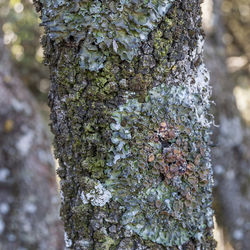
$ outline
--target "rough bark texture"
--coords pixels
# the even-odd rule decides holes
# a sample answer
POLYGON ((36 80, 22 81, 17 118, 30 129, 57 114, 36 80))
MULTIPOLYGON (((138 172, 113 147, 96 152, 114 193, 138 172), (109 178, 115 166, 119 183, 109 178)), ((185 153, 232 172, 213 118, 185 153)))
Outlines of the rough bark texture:
POLYGON ((201 30, 200 1, 102 1, 62 1, 36 1, 37 10, 41 12, 41 18, 46 31, 43 41, 46 63, 50 66, 52 84, 49 97, 49 104, 51 108, 52 130, 55 135, 55 153, 60 162, 58 173, 61 179, 62 199, 61 215, 65 226, 65 238, 67 247, 71 249, 183 249, 215 249, 211 230, 213 226, 211 203, 212 175, 210 160, 209 139, 210 118, 208 114, 210 93, 208 74, 202 60, 202 51, 203 37, 201 30))
POLYGON ((63 234, 63 228, 58 215, 59 211, 58 195, 55 175, 54 162, 51 154, 49 142, 43 122, 38 113, 38 108, 34 103, 32 97, 12 71, 10 62, 7 54, 4 50, 2 35, 0 34, 0 140, 0 249, 5 250, 22 249, 33 250, 37 249, 42 250, 59 250, 64 249, 63 234))
MULTIPOLYGON (((249 160, 250 136, 249 129, 245 127, 241 119, 240 114, 236 106, 233 90, 236 85, 229 73, 225 64, 226 58, 225 47, 221 39, 224 33, 223 21, 220 15, 221 0, 216 0, 214 3, 214 16, 210 19, 214 22, 213 28, 208 35, 206 46, 206 62, 211 73, 211 82, 213 86, 214 99, 216 103, 214 110, 216 121, 219 127, 214 129, 214 143, 216 146, 212 151, 212 156, 216 182, 215 193, 215 207, 217 215, 217 221, 223 228, 230 241, 236 249, 249 249, 250 235, 250 189, 249 181, 250 177, 249 170, 250 158, 249 160)), ((229 21, 234 22, 232 18, 229 21)))

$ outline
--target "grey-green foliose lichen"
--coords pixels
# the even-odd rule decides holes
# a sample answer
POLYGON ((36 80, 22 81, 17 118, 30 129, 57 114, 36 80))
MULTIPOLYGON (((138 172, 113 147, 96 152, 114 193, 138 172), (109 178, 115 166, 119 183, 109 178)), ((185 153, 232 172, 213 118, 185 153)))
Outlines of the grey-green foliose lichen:
POLYGON ((145 239, 167 246, 182 245, 194 237, 200 242, 206 229, 206 225, 213 226, 211 203, 212 180, 208 173, 211 173, 210 152, 206 145, 210 134, 207 129, 211 123, 206 115, 210 105, 209 99, 211 92, 208 84, 209 76, 203 63, 195 71, 190 70, 185 82, 177 86, 164 84, 151 89, 146 97, 146 102, 142 103, 128 97, 126 103, 120 106, 118 110, 113 113, 112 117, 115 121, 109 125, 113 132, 111 140, 113 144, 110 150, 111 154, 106 172, 109 177, 105 184, 111 192, 114 200, 119 202, 123 206, 125 211, 122 217, 122 224, 145 239))
POLYGON ((63 40, 69 43, 81 43, 80 49, 78 54, 80 61, 80 65, 82 69, 87 69, 91 71, 97 71, 104 67, 104 63, 111 52, 118 54, 122 60, 131 61, 138 53, 139 48, 143 42, 147 40, 149 34, 162 20, 174 0, 146 0, 142 1, 138 0, 102 1, 98 0, 86 1, 72 1, 72 3, 63 0, 57 1, 46 1, 40 0, 44 7, 42 10, 42 23, 46 28, 51 39, 59 42, 63 40), (56 12, 60 14, 57 17, 55 14, 56 12))

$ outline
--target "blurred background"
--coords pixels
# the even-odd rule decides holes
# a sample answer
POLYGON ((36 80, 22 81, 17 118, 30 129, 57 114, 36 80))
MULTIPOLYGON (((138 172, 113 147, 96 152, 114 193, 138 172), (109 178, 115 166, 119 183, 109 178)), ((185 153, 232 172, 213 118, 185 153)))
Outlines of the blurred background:
MULTIPOLYGON (((10 210, 10 206, 20 190, 24 190, 23 196, 28 202, 23 208, 26 219, 31 221, 28 227, 24 218, 17 219, 20 224, 22 234, 33 233, 33 239, 25 239, 27 246, 36 248, 41 244, 48 244, 48 249, 62 249, 62 227, 58 218, 58 206, 57 187, 53 186, 55 162, 52 158, 49 143, 52 135, 48 133, 49 113, 47 105, 47 96, 50 83, 48 69, 43 64, 43 51, 39 41, 43 31, 39 25, 39 19, 32 5, 32 0, 0 0, 0 35, 3 39, 0 46, 0 76, 3 82, 11 83, 12 87, 6 90, 2 87, 0 94, 0 189, 7 181, 10 189, 2 188, 0 192, 0 235, 3 231, 12 242, 9 248, 2 247, 0 242, 0 249, 16 249, 19 243, 13 237, 17 230, 13 220, 17 218, 17 209, 11 208, 14 215, 3 219, 4 215, 10 210), (42 193, 30 194, 27 190, 41 181, 33 177, 37 175, 36 171, 28 180, 22 169, 16 175, 17 162, 9 160, 10 170, 1 168, 2 160, 10 159, 18 152, 8 152, 12 144, 18 141, 22 146, 22 143, 30 144, 29 147, 35 149, 33 159, 20 159, 26 152, 21 152, 19 164, 23 164, 25 173, 33 171, 33 167, 26 167, 40 162, 43 178, 47 179, 47 184, 43 186, 43 193, 47 192, 48 205, 40 204, 44 198, 42 193), (32 216, 32 212, 47 218, 44 227, 35 232, 32 226, 35 220, 32 216), (14 181, 8 182, 9 171, 13 171, 13 174, 20 184, 24 179, 25 186, 14 187, 15 192, 12 191, 14 181), (37 145, 33 140, 36 136, 43 138, 39 133, 46 134, 47 142, 42 139, 37 145), (7 103, 1 99, 2 94, 9 95, 10 99, 7 103), (23 83, 35 98, 28 93, 22 93, 23 83), (1 201, 7 195, 14 198, 7 203, 1 201), (52 232, 55 236, 55 242, 49 242, 49 236, 52 232), (38 234, 43 235, 43 243, 38 239, 38 234), (38 132, 37 121, 42 125, 38 132), (47 160, 42 162, 45 154, 47 160), (50 211, 48 218, 46 211, 50 211), (11 101, 16 95, 18 98, 11 101), (7 108, 3 112, 5 104, 7 108), (24 121, 27 125, 23 127, 24 121)), ((213 108, 216 123, 220 127, 214 127, 214 146, 212 152, 214 171, 215 175, 214 206, 216 213, 215 222, 216 226, 215 233, 218 244, 217 249, 221 250, 232 249, 250 249, 250 0, 205 0, 202 5, 204 30, 207 36, 205 46, 205 60, 211 74, 211 83, 213 87, 213 98, 217 104, 213 108)))

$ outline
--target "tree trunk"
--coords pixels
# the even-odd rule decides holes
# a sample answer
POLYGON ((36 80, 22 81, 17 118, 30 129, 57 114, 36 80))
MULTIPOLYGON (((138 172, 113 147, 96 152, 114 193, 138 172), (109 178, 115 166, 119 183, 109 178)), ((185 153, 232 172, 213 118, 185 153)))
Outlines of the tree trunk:
POLYGON ((60 250, 64 249, 62 224, 59 219, 58 213, 59 211, 58 194, 55 175, 54 162, 51 153, 48 136, 38 111, 39 109, 35 104, 33 99, 26 89, 12 71, 10 61, 6 52, 4 51, 3 40, 0 31, 0 136, 0 250, 22 249, 33 250, 37 249, 42 250, 60 250))
MULTIPOLYGON (((214 142, 216 146, 212 151, 213 164, 214 168, 216 184, 215 190, 215 208, 219 225, 223 227, 225 233, 236 250, 244 250, 249 248, 250 236, 250 202, 249 167, 250 163, 249 152, 250 144, 249 146, 250 136, 249 129, 244 126, 239 112, 236 106, 235 98, 233 94, 233 90, 236 85, 228 71, 226 64, 226 54, 225 47, 221 39, 225 32, 221 15, 221 0, 214 0, 214 13, 210 20, 214 20, 211 26, 212 29, 208 32, 208 37, 206 45, 206 62, 211 73, 211 82, 213 86, 213 98, 216 103, 214 111, 216 122, 220 126, 214 129, 214 142)), ((230 21, 235 22, 233 15, 230 15, 230 21)), ((244 40, 248 41, 247 36, 244 40)), ((233 11, 238 8, 233 8, 233 11)))
POLYGON ((208 113, 211 90, 208 82, 209 76, 202 60, 202 51, 203 37, 201 29, 200 0, 177 1, 103 1, 36 1, 37 11, 41 10, 41 17, 46 33, 42 40, 45 51, 45 61, 50 67, 52 85, 49 97, 49 104, 51 108, 52 131, 55 135, 55 153, 60 162, 58 173, 61 179, 62 201, 61 215, 64 222, 66 246, 71 249, 183 249, 215 249, 212 233, 213 223, 213 212, 211 208, 212 176, 209 142, 211 118, 208 113))

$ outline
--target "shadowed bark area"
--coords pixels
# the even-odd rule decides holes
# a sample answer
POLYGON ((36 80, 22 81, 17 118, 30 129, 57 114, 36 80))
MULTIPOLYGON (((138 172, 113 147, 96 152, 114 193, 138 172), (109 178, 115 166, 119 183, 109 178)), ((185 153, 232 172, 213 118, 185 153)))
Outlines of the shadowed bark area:
POLYGON ((13 71, 10 61, 4 47, 2 37, 0 33, 0 138, 0 250, 24 249, 33 250, 37 249, 42 250, 64 250, 63 233, 62 225, 59 219, 58 192, 55 175, 54 162, 51 154, 48 135, 44 126, 37 107, 32 97, 25 88, 13 71))
POLYGON ((212 151, 213 164, 214 168, 216 184, 215 191, 215 208, 219 225, 223 227, 225 232, 235 249, 248 249, 250 240, 250 216, 249 164, 250 166, 249 152, 250 144, 249 146, 250 136, 249 129, 245 127, 240 114, 236 106, 233 90, 236 85, 228 71, 225 63, 226 59, 226 54, 225 47, 221 39, 225 31, 223 25, 223 21, 221 15, 221 0, 216 0, 214 3, 214 16, 214 20, 214 25, 208 34, 208 38, 205 46, 206 50, 206 62, 211 73, 211 82, 213 86, 213 97, 216 103, 214 110, 216 121, 219 127, 214 129, 214 143, 216 146, 212 151))
POLYGON ((71 249, 120 249, 214 249, 214 243, 211 231, 213 227, 211 203, 212 182, 209 142, 211 118, 208 112, 211 92, 208 82, 209 76, 202 60, 203 35, 201 30, 200 1, 169 1, 73 1, 35 1, 36 9, 41 12, 41 17, 46 33, 42 41, 45 51, 45 61, 50 67, 52 85, 50 90, 49 103, 51 110, 52 130, 55 135, 54 143, 56 156, 61 164, 58 173, 61 179, 62 201, 61 215, 64 222, 66 246, 71 249))

